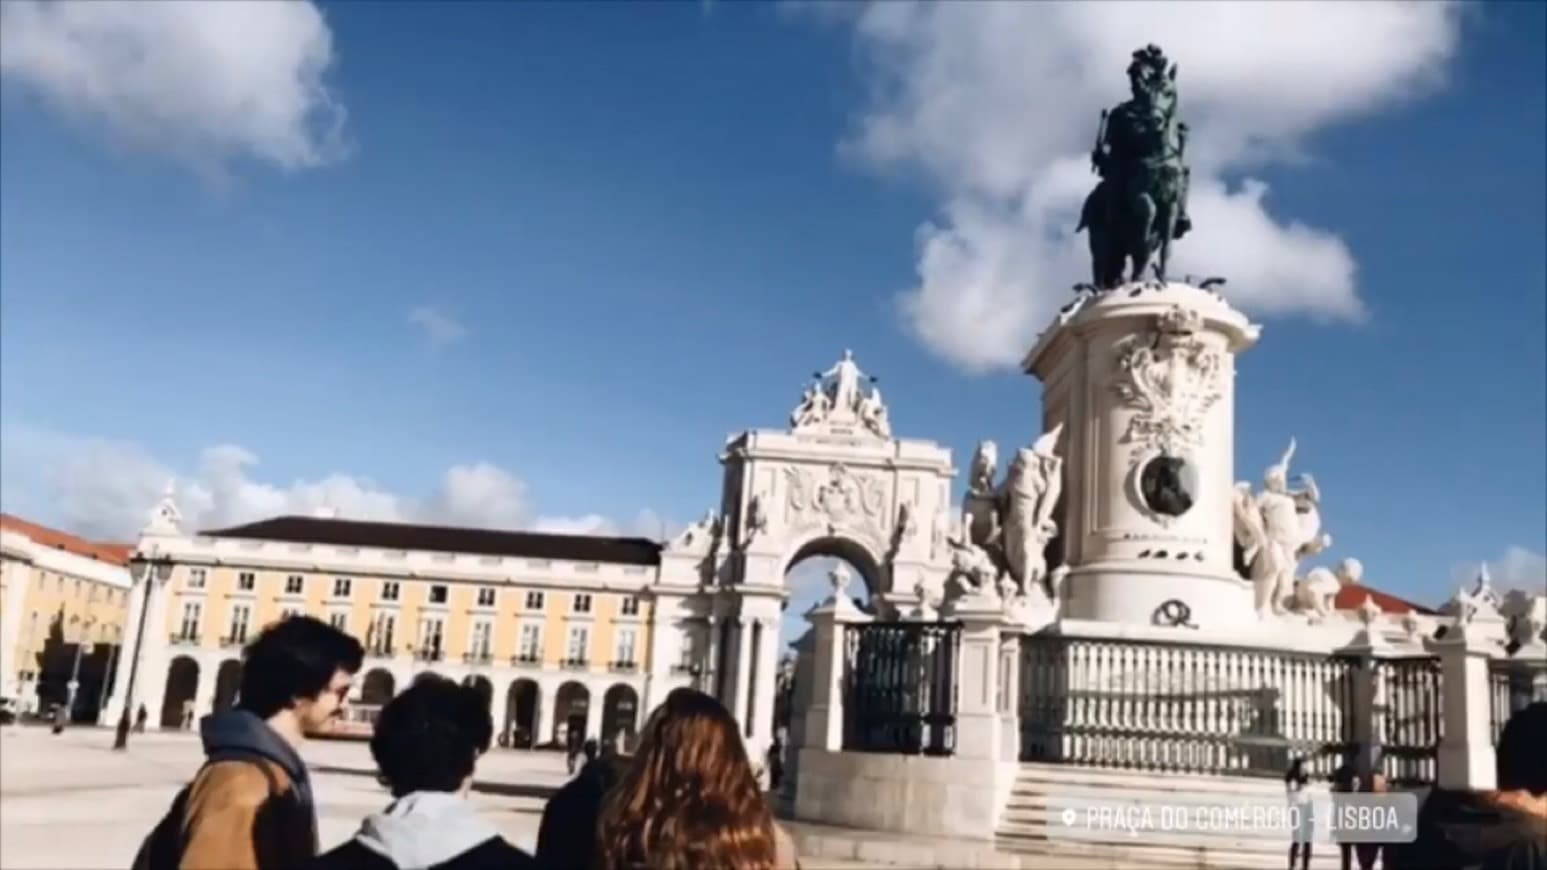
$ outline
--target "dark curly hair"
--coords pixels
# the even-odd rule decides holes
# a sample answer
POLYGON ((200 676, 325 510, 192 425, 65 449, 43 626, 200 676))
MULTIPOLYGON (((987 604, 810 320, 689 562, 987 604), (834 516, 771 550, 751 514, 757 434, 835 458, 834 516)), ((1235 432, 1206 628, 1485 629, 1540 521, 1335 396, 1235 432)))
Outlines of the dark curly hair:
POLYGON ((396 798, 417 791, 456 792, 474 771, 476 759, 489 749, 493 731, 492 719, 483 697, 475 688, 459 685, 443 677, 426 673, 381 709, 369 744, 382 780, 396 798))
POLYGON ((266 719, 300 700, 316 698, 327 688, 337 672, 356 673, 362 666, 363 648, 356 639, 330 624, 309 616, 298 615, 285 618, 265 628, 244 650, 238 706, 266 719))

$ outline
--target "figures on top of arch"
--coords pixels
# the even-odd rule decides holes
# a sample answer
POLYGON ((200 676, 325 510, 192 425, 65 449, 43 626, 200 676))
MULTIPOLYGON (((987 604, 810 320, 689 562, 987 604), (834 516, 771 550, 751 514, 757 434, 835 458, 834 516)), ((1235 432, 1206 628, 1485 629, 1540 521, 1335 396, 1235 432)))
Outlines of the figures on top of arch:
POLYGON ((851 351, 845 350, 841 359, 825 372, 814 373, 812 382, 805 389, 801 402, 791 414, 791 427, 794 432, 844 433, 846 429, 864 431, 880 438, 891 438, 891 432, 888 411, 874 377, 865 374, 855 362, 851 351))

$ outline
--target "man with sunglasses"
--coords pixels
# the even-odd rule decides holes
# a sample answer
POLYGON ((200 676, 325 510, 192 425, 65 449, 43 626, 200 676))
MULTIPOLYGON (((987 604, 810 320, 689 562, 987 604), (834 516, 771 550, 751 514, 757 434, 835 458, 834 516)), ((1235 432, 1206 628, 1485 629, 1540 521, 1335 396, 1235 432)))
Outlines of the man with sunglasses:
POLYGON ((340 713, 364 653, 359 641, 327 623, 310 617, 293 616, 267 627, 245 650, 237 706, 205 718, 200 727, 207 760, 142 847, 134 865, 135 870, 263 870, 294 867, 315 857, 318 850, 316 816, 309 776, 298 752, 308 734, 323 732, 340 713))

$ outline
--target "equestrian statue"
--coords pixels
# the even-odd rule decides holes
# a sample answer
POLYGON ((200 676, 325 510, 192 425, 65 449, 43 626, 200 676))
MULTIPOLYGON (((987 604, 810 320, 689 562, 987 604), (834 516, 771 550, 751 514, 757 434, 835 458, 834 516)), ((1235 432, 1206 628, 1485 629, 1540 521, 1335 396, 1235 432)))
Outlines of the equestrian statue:
POLYGON ((1186 209, 1190 171, 1183 162, 1188 128, 1179 119, 1175 64, 1169 64, 1160 47, 1151 45, 1134 52, 1128 71, 1132 98, 1102 115, 1091 162, 1101 179, 1086 199, 1076 231, 1088 230, 1095 289, 1111 289, 1124 283, 1124 267, 1131 261, 1130 281, 1142 281, 1148 268, 1156 280, 1164 281, 1171 243, 1185 235, 1191 225, 1186 209))

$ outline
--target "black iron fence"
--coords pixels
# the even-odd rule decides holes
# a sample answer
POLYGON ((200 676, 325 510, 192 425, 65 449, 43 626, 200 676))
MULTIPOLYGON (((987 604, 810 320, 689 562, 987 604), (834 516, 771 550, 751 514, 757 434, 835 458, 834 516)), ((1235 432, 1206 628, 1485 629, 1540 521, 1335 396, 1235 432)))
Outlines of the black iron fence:
POLYGON ((1346 657, 1143 641, 1082 639, 1051 635, 1032 635, 1022 638, 1019 706, 1022 760, 1135 769, 1251 776, 1281 776, 1292 758, 1304 758, 1311 774, 1325 776, 1340 764, 1353 742, 1354 685, 1358 670, 1357 660, 1346 657))
POLYGON ((957 701, 956 674, 962 627, 949 623, 903 623, 853 625, 845 628, 844 750, 909 754, 948 755, 955 750, 957 701))
POLYGON ((1442 686, 1440 661, 1433 655, 1375 660, 1375 736, 1381 759, 1380 770, 1392 785, 1407 786, 1431 784, 1436 781, 1438 749, 1442 734, 1442 686))
POLYGON ((1547 700, 1547 662, 1520 660, 1498 660, 1490 663, 1490 718, 1492 742, 1496 745, 1505 724, 1512 714, 1534 702, 1547 700))

